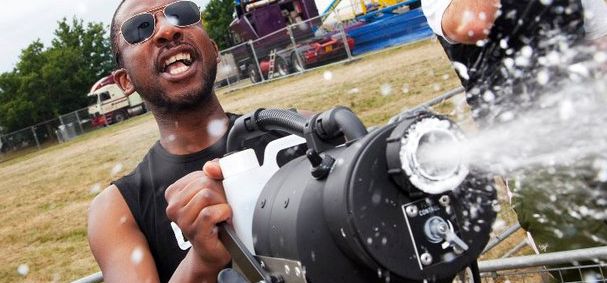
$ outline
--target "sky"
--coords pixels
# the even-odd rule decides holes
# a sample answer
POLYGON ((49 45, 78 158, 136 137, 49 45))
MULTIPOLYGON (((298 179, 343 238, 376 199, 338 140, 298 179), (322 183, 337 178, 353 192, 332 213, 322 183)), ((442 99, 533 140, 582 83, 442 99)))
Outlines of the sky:
MULTIPOLYGON (((57 26, 57 22, 65 16, 69 20, 75 16, 86 22, 101 22, 108 27, 114 11, 120 0, 21 0, 24 2, 18 1, 4 1, 3 8, 3 14, 0 18, 0 33, 5 37, 0 44, 0 73, 11 71, 19 59, 20 52, 36 39, 40 39, 47 48, 54 36, 53 33, 57 26)), ((194 0, 201 7, 206 4, 209 0, 194 0)))

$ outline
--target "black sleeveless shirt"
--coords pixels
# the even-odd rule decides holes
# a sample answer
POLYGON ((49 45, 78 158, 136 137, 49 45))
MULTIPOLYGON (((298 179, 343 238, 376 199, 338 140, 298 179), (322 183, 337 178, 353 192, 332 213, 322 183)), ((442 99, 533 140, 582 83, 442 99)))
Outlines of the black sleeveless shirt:
MULTIPOLYGON (((194 171, 201 170, 203 165, 208 161, 222 157, 226 154, 227 134, 239 116, 227 112, 230 121, 228 131, 217 143, 199 152, 186 155, 175 155, 168 153, 157 141, 152 147, 134 171, 113 183, 119 190, 126 202, 135 220, 146 239, 155 262, 160 281, 168 282, 181 261, 185 258, 190 246, 178 227, 167 218, 166 209, 168 205, 164 195, 165 191, 169 186, 182 177, 194 171)), ((251 148, 255 150, 259 162, 262 163, 264 150, 268 143, 285 135, 284 133, 274 132, 269 132, 246 141, 242 149, 251 148)), ((282 151, 278 154, 277 159, 279 166, 305 153, 306 147, 302 145, 293 147, 282 151)))
MULTIPOLYGON (((167 282, 186 255, 190 246, 186 239, 184 239, 176 225, 172 225, 166 214, 167 203, 164 194, 166 188, 182 177, 194 171, 201 170, 205 162, 222 157, 226 152, 227 133, 217 143, 199 152, 186 155, 175 155, 168 153, 157 141, 133 172, 114 182, 125 200, 137 224, 147 240, 150 250, 155 262, 159 277, 161 282, 167 282)), ((237 116, 232 114, 228 114, 230 120, 229 127, 231 128, 237 116)))

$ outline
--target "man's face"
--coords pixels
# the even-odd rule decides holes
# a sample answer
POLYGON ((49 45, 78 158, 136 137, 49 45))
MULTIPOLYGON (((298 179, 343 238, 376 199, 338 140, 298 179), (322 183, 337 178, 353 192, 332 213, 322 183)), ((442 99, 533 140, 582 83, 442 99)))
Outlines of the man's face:
MULTIPOLYGON (((201 23, 186 27, 178 27, 171 24, 160 9, 153 12, 156 20, 154 34, 147 40, 138 44, 128 44, 120 33, 116 39, 124 67, 130 81, 136 90, 151 104, 165 111, 180 111, 194 109, 205 102, 211 95, 217 67, 217 52, 216 47, 203 29, 201 23)), ((174 2, 174 0, 145 1, 127 0, 120 9, 116 17, 116 23, 118 28, 127 20, 134 15, 174 2)))

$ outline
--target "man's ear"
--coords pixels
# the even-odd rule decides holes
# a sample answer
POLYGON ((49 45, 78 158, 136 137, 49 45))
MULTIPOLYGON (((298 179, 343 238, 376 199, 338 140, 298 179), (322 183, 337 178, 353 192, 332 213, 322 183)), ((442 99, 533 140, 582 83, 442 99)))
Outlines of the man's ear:
POLYGON ((215 41, 211 40, 212 43, 215 49, 217 56, 216 60, 218 65, 221 61, 221 55, 220 55, 218 46, 215 41))
POLYGON ((135 92, 135 89, 130 79, 130 78, 125 69, 121 68, 113 72, 112 75, 114 80, 118 86, 124 93, 127 96, 135 92))

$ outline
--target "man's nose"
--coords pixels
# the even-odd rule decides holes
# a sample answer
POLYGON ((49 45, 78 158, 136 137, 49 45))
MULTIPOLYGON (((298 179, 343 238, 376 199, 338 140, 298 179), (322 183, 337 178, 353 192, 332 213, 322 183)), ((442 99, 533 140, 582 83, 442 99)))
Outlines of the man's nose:
POLYGON ((165 44, 173 41, 177 41, 181 39, 183 35, 182 33, 182 29, 171 23, 171 19, 166 18, 164 15, 157 15, 157 31, 153 39, 156 44, 164 45, 165 44))

